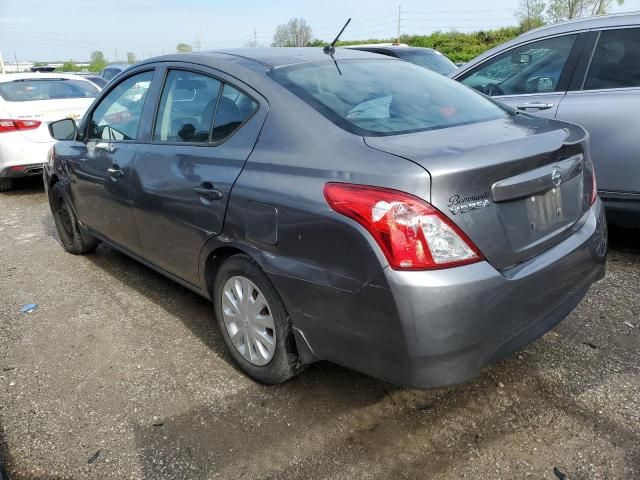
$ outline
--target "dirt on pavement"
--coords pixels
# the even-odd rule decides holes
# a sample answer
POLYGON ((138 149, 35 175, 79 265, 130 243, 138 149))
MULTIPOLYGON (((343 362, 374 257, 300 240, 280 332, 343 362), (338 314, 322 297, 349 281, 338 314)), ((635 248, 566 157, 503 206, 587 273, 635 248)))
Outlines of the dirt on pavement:
POLYGON ((93 255, 75 256, 65 253, 59 243, 43 188, 36 180, 0 196, 0 455, 12 479, 259 479, 414 479, 560 479, 640 479, 640 232, 613 231, 607 277, 594 285, 581 305, 555 329, 519 353, 483 371, 482 375, 458 387, 425 391, 400 388, 325 362, 314 364, 293 381, 272 388, 256 384, 235 369, 212 320, 212 304, 103 244, 93 255), (19 312, 28 303, 39 304, 34 313, 19 312))

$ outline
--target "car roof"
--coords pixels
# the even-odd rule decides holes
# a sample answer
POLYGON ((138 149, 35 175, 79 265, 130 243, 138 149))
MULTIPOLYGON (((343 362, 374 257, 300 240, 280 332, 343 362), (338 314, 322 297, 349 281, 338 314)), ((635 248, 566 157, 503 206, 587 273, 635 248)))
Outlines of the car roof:
POLYGON ((101 70, 111 69, 112 68, 125 69, 129 66, 128 64, 120 63, 112 63, 114 64, 109 64, 101 70))
POLYGON ((225 56, 231 56, 258 63, 271 69, 297 64, 324 61, 354 59, 380 59, 380 55, 353 49, 346 49, 338 48, 332 56, 324 53, 322 48, 318 47, 269 47, 265 48, 248 48, 226 49, 168 55, 147 60, 141 63, 164 61, 189 61, 200 62, 208 57, 212 60, 217 60, 225 56))
POLYGON ((60 73, 29 72, 24 72, 22 73, 14 73, 0 74, 0 82, 8 82, 18 80, 25 80, 50 79, 70 79, 87 81, 81 76, 72 74, 60 73))
POLYGON ((534 38, 585 30, 600 28, 615 27, 631 25, 640 25, 640 12, 633 13, 613 14, 609 15, 595 16, 571 20, 541 27, 531 30, 520 35, 518 38, 523 38, 527 37, 534 38))
POLYGON ((347 46, 344 48, 357 49, 364 49, 368 50, 371 49, 375 49, 393 51, 399 51, 416 50, 433 52, 436 50, 431 48, 425 47, 419 47, 404 45, 392 45, 384 44, 380 45, 374 44, 367 44, 363 45, 357 45, 347 46))
POLYGON ((386 43, 382 42, 384 43, 379 43, 359 44, 345 45, 345 46, 341 48, 353 48, 357 49, 363 47, 377 47, 375 48, 384 47, 409 47, 409 45, 403 43, 399 44, 393 43, 386 43))

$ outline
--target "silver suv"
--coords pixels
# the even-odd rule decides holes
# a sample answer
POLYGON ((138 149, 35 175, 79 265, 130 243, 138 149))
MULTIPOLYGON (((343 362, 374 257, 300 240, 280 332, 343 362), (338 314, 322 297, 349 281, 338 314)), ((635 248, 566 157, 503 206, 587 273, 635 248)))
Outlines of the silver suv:
POLYGON ((626 226, 640 227, 640 90, 640 14, 623 14, 581 19, 545 27, 528 32, 481 55, 449 76, 521 111, 551 118, 579 123, 589 131, 591 139, 591 155, 596 168, 598 191, 605 204, 609 221, 626 226))

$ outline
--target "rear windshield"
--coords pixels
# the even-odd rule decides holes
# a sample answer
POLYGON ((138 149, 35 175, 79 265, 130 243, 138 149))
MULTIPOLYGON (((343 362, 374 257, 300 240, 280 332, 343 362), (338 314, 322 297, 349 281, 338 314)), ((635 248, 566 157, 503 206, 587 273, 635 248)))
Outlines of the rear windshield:
POLYGON ((14 102, 21 102, 62 99, 87 98, 93 98, 97 96, 100 91, 94 85, 87 81, 68 79, 29 79, 25 80, 16 80, 4 83, 0 83, 0 95, 5 101, 14 102))
POLYGON ((402 59, 423 67, 427 68, 443 75, 448 75, 457 69, 456 65, 441 53, 436 51, 421 50, 417 49, 416 50, 410 49, 404 50, 400 49, 396 49, 395 52, 398 57, 402 59))
POLYGON ((301 64, 272 70, 268 75, 336 124, 353 133, 365 136, 391 135, 437 129, 507 117, 507 111, 473 90, 443 76, 410 63, 394 60, 346 60, 301 64))

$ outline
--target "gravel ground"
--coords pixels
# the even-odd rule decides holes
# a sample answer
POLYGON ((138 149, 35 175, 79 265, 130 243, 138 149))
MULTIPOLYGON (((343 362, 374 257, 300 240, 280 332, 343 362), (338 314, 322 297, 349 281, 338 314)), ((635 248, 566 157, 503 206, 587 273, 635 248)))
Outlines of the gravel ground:
POLYGON ((265 387, 254 383, 235 370, 211 321, 212 307, 205 300, 105 246, 85 257, 70 256, 60 247, 42 187, 34 182, 0 197, 0 455, 13 479, 157 479, 190 478, 358 479, 362 478, 515 479, 612 479, 640 479, 640 233, 613 231, 607 278, 595 285, 580 306, 555 329, 523 351, 484 371, 478 378, 454 388, 425 391, 402 389, 325 362, 317 363, 285 386, 265 387), (27 302, 40 305, 32 314, 19 313, 27 302))

